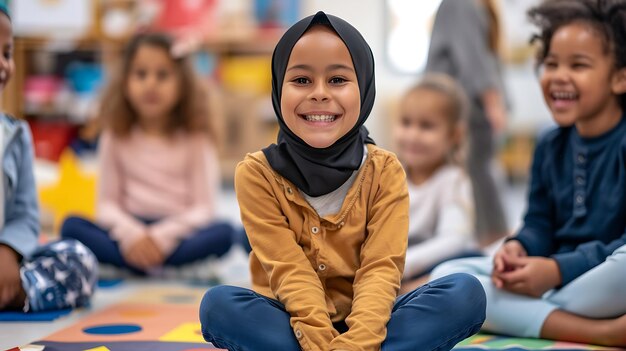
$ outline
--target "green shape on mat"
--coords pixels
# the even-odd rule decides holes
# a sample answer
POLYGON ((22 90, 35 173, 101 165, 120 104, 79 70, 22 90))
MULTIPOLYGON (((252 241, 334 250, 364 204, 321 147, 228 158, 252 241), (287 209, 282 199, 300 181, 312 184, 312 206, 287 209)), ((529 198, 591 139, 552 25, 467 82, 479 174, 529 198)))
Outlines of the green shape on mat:
POLYGON ((524 338, 512 338, 502 337, 504 338, 499 338, 485 342, 482 344, 491 348, 501 348, 515 346, 525 347, 531 349, 537 349, 546 348, 554 345, 556 342, 552 341, 540 339, 524 338))

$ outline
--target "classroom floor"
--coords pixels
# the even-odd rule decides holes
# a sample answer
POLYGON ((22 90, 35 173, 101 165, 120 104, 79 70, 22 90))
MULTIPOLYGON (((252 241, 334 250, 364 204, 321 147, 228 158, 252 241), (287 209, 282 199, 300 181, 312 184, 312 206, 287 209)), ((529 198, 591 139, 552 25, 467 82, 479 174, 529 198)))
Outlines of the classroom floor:
MULTIPOLYGON (((211 286, 207 284, 191 284, 183 280, 165 282, 152 279, 135 279, 125 279, 122 283, 108 287, 100 287, 94 296, 92 306, 88 309, 78 310, 51 322, 0 322, 0 350, 8 349, 12 347, 25 345, 40 340, 47 340, 66 328, 70 328, 62 333, 62 340, 72 331, 75 326, 82 326, 94 318, 98 319, 102 313, 106 314, 124 304, 138 294, 152 294, 156 291, 166 291, 173 289, 178 289, 178 295, 192 294, 199 295, 211 286)), ((218 268, 219 272, 219 279, 223 282, 238 285, 245 285, 248 280, 247 263, 245 253, 238 247, 227 254, 226 262, 218 268)), ((524 209, 525 186, 506 187, 504 197, 511 226, 518 226, 521 214, 524 209)), ((239 223, 239 213, 233 189, 227 189, 222 194, 219 200, 218 213, 219 217, 235 223, 239 223)), ((197 322, 197 309, 200 301, 195 299, 192 308, 194 312, 189 318, 193 322, 197 322)), ((85 346, 80 350, 90 350, 105 351, 109 349, 91 345, 85 346)), ((180 341, 193 340, 201 342, 196 330, 195 335, 190 338, 181 337, 180 341)), ((162 331, 162 335, 151 335, 151 339, 158 340, 168 335, 167 331, 162 331)), ((126 317, 136 315, 141 318, 141 313, 136 311, 125 313, 126 317)), ((80 334, 80 329, 74 332, 80 334)), ((122 351, 127 348, 117 348, 122 351)), ((52 349, 49 345, 46 350, 52 349)), ((158 349, 149 348, 153 351, 158 349)))
MULTIPOLYGON (((3 316, 0 312, 0 350, 33 343, 40 344, 40 340, 68 342, 120 341, 116 337, 86 336, 85 329, 111 324, 116 325, 120 323, 138 325, 142 328, 141 333, 133 333, 129 337, 134 340, 149 341, 189 342, 205 344, 199 332, 198 309, 201 298, 205 292, 218 281, 225 284, 248 287, 249 277, 245 250, 238 246, 227 253, 222 262, 204 262, 214 274, 209 277, 178 276, 168 281, 158 278, 123 277, 119 279, 104 279, 100 281, 90 307, 75 310, 52 321, 30 321, 10 322, 2 321, 3 316)), ((104 275, 118 274, 110 267, 104 267, 104 275)), ((111 348, 110 351, 119 350, 138 350, 127 345, 120 348, 111 348)), ((162 349, 150 347, 145 350, 158 351, 162 349)), ((93 347, 83 347, 80 351, 93 349, 93 347)), ((108 349, 95 348, 94 351, 107 351, 108 349)), ((57 350, 69 351, 66 346, 57 350)), ((46 350, 56 351, 55 348, 46 347, 46 350)), ((186 347, 180 350, 192 350, 186 347)), ((162 351, 170 351, 167 347, 162 351)), ((172 351, 179 351, 175 347, 172 351)))
MULTIPOLYGON (((126 300, 135 294, 156 289, 173 288, 197 292, 199 290, 205 291, 212 285, 208 284, 196 284, 194 277, 187 279, 183 277, 170 282, 154 279, 125 279, 122 284, 109 287, 98 287, 92 301, 92 306, 88 309, 74 311, 70 314, 59 318, 51 322, 0 322, 0 351, 18 346, 26 345, 35 341, 41 340, 58 331, 76 324, 89 317, 126 300)), ((211 268, 222 282, 233 285, 245 286, 249 280, 249 276, 246 255, 240 247, 236 246, 226 254, 225 262, 218 264, 213 264, 211 268)), ((234 224, 240 223, 238 206, 233 189, 225 189, 220 195, 218 201, 217 216, 234 224)), ((116 274, 112 270, 105 268, 106 275, 116 274)), ((200 302, 194 307, 197 311, 200 302)), ((97 351, 107 351, 102 348, 97 351)), ((197 314, 193 317, 197 319, 197 314)))
MULTIPOLYGON (((79 346, 80 350, 94 349, 100 351, 108 351, 111 343, 134 341, 181 342, 205 344, 201 336, 196 332, 199 328, 197 313, 197 307, 203 294, 209 286, 178 282, 168 282, 145 280, 131 280, 113 281, 113 285, 109 285, 110 281, 99 287, 90 308, 77 310, 52 322, 24 322, 0 323, 0 350, 31 344, 41 345, 51 343, 63 343, 59 350, 69 351, 70 345, 75 342, 92 343, 88 348, 87 344, 79 346), (140 330, 122 330, 135 327, 140 330)), ((117 350, 131 350, 136 349, 127 345, 117 350)), ((44 350, 57 350, 51 346, 47 346, 44 350)))
MULTIPOLYGON (((22 348, 22 350, 71 351, 203 351, 217 350, 213 346, 203 341, 198 320, 198 305, 208 285, 185 282, 165 282, 146 279, 134 280, 108 281, 101 285, 94 299, 93 306, 86 310, 78 310, 53 322, 0 323, 0 350, 30 344, 44 348, 22 348)), ((473 351, 489 350, 500 351, 551 350, 571 351, 578 350, 592 350, 617 351, 618 349, 534 339, 514 338, 484 334, 479 334, 460 343, 454 350, 473 351)))

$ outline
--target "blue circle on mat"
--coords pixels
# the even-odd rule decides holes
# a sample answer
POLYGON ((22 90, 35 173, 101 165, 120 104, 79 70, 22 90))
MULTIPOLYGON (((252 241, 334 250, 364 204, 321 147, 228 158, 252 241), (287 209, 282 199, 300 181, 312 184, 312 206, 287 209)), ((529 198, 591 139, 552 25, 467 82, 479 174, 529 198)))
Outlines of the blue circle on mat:
POLYGON ((114 335, 134 333, 143 330, 139 325, 131 324, 111 324, 109 325, 102 325, 83 329, 83 333, 84 332, 88 334, 105 335, 114 335))

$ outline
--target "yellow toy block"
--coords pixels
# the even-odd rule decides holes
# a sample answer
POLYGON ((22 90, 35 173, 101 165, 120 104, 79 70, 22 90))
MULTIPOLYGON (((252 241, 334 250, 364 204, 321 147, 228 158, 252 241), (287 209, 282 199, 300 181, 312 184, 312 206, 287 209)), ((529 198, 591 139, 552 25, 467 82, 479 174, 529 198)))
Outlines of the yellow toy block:
POLYGON ((81 169, 80 160, 69 148, 62 153, 59 162, 59 179, 56 184, 49 186, 42 187, 39 191, 39 198, 41 206, 51 211, 54 215, 54 229, 57 233, 63 220, 70 215, 79 215, 88 218, 93 218, 95 215, 96 181, 96 175, 87 173, 81 169))

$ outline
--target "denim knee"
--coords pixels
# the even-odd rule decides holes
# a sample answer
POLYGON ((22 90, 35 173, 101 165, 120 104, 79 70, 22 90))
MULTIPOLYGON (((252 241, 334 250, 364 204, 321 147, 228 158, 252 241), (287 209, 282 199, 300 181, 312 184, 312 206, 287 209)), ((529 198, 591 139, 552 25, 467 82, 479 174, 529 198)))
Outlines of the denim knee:
POLYGON ((453 285, 451 291, 452 297, 448 306, 450 313, 459 317, 458 323, 467 325, 478 324, 484 323, 486 316, 486 295, 483 286, 477 278, 467 273, 454 273, 441 279, 450 281, 453 285), (465 319, 460 317, 467 317, 465 319))
POLYGON ((214 328, 216 325, 220 317, 225 317, 232 318, 232 316, 237 315, 235 311, 229 311, 228 309, 233 307, 231 301, 235 291, 237 288, 229 286, 220 285, 209 289, 205 294, 200 305, 200 318, 203 335, 209 331, 209 327, 214 328))
POLYGON ((473 275, 465 273, 456 273, 448 276, 455 281, 456 289, 463 298, 452 302, 451 304, 456 312, 457 313, 468 317, 467 324, 478 323, 483 324, 485 321, 485 316, 487 308, 487 297, 485 293, 485 290, 479 280, 473 275))

